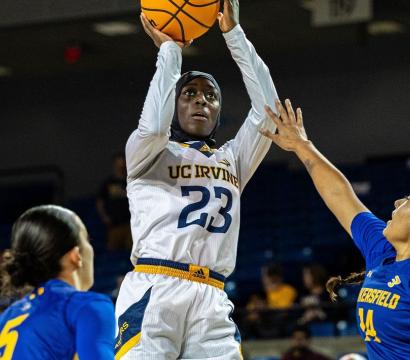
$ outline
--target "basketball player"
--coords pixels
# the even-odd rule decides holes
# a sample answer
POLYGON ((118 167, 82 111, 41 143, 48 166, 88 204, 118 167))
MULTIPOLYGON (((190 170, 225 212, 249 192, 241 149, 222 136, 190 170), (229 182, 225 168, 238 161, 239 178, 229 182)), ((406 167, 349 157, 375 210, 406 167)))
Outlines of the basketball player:
POLYGON ((280 113, 280 120, 271 109, 266 110, 279 130, 275 136, 269 129, 261 132, 283 149, 294 152, 306 167, 319 194, 347 232, 351 235, 366 261, 366 271, 343 280, 340 277, 330 283, 330 289, 334 298, 333 288, 338 283, 364 283, 357 300, 357 319, 359 331, 365 342, 370 360, 410 360, 410 292, 409 288, 410 268, 410 196, 395 202, 391 220, 386 224, 370 212, 358 199, 348 181, 314 146, 308 139, 303 125, 302 112, 298 108, 295 116, 290 100, 286 100, 286 110, 278 101, 276 107, 280 113))
POLYGON ((115 319, 113 305, 110 299, 106 296, 86 291, 93 285, 93 250, 87 238, 87 231, 78 216, 66 209, 51 205, 32 208, 23 214, 14 224, 12 234, 12 248, 5 253, 1 267, 1 289, 3 293, 14 293, 26 285, 32 289, 28 295, 12 304, 0 317, 0 360, 45 360, 49 359, 70 360, 74 359, 89 360, 113 360, 115 319))
POLYGON ((116 359, 160 360, 165 359, 205 359, 234 360, 241 359, 239 334, 231 316, 234 307, 223 290, 225 277, 233 271, 235 265, 239 227, 240 194, 269 149, 270 141, 257 132, 263 126, 273 127, 264 110, 264 103, 272 104, 277 95, 267 67, 256 53, 239 24, 239 2, 225 0, 223 14, 219 14, 219 24, 232 55, 239 66, 252 104, 252 108, 235 138, 216 149, 214 136, 219 126, 222 96, 218 83, 211 75, 195 71, 181 75, 181 46, 151 26, 143 15, 142 22, 145 30, 159 48, 156 72, 150 86, 138 127, 131 135, 126 146, 128 177, 128 194, 131 212, 131 222, 134 244, 131 257, 135 270, 127 274, 122 284, 116 306, 116 313, 119 328, 116 343, 116 359))

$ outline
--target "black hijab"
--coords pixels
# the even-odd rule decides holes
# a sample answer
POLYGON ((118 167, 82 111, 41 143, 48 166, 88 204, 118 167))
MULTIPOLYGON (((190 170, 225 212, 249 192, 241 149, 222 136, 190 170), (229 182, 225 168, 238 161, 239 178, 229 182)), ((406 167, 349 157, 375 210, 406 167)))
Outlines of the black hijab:
POLYGON ((177 109, 178 103, 178 99, 184 86, 191 81, 197 78, 204 78, 210 81, 215 87, 218 91, 219 96, 220 108, 221 110, 222 101, 222 97, 220 88, 218 84, 212 75, 203 72, 195 71, 190 71, 183 74, 178 81, 176 85, 175 102, 175 110, 171 125, 171 133, 170 140, 178 142, 200 141, 204 141, 210 148, 215 147, 216 143, 215 138, 214 138, 217 130, 220 124, 220 110, 217 116, 216 124, 214 128, 210 134, 206 137, 202 138, 196 137, 188 134, 181 128, 178 117, 178 113, 177 109))

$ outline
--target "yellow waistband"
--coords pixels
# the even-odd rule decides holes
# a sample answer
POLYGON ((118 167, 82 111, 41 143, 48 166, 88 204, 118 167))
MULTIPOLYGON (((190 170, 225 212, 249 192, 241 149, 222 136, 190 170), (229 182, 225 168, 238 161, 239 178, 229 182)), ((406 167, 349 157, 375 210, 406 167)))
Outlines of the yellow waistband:
POLYGON ((210 277, 208 268, 196 265, 190 264, 189 267, 189 271, 177 269, 171 267, 155 265, 137 265, 133 268, 135 272, 141 272, 151 274, 156 274, 169 276, 191 281, 203 283, 210 285, 223 290, 224 288, 224 282, 218 280, 210 277))

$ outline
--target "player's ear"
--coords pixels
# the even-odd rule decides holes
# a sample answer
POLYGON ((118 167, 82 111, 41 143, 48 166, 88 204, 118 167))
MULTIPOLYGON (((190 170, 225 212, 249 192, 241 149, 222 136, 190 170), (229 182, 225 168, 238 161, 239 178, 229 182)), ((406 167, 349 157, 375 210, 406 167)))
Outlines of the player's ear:
POLYGON ((76 269, 80 268, 82 265, 82 257, 81 255, 79 246, 75 246, 73 249, 68 252, 65 256, 67 256, 67 259, 71 266, 72 266, 76 269))

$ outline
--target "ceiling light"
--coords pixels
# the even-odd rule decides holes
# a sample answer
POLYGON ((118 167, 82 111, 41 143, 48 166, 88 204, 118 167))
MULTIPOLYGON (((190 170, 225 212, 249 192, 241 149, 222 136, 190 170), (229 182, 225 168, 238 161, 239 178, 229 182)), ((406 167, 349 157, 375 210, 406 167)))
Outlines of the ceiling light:
POLYGON ((133 34, 137 33, 139 29, 136 25, 128 22, 120 21, 114 21, 110 22, 96 23, 93 26, 94 31, 98 33, 102 34, 106 36, 119 36, 133 34))
POLYGON ((0 77, 4 77, 9 76, 12 74, 12 69, 8 67, 2 66, 0 64, 0 77))
POLYGON ((375 21, 368 24, 367 29, 368 33, 375 36, 380 35, 391 34, 400 33, 404 33, 405 31, 405 27, 401 23, 394 21, 375 21))

